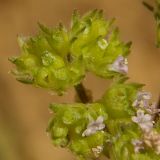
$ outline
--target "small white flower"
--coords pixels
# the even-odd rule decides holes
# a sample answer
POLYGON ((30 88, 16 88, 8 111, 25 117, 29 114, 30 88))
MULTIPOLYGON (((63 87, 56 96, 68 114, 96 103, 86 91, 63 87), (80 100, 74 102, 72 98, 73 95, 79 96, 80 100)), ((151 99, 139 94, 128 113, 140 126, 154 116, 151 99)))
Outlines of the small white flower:
POLYGON ((98 158, 100 154, 103 150, 103 146, 97 146, 96 148, 92 148, 92 152, 93 152, 95 157, 98 158))
POLYGON ((143 147, 144 143, 144 142, 140 140, 136 139, 134 140, 132 140, 132 145, 133 143, 135 153, 139 153, 140 150, 144 150, 144 145, 143 147))
POLYGON ((123 74, 127 74, 128 72, 128 63, 127 59, 120 55, 121 56, 117 56, 119 57, 112 63, 114 64, 109 65, 109 70, 112 71, 118 72, 123 74))
POLYGON ((103 123, 104 119, 103 116, 99 116, 96 121, 92 121, 88 124, 87 128, 82 134, 83 138, 85 136, 89 136, 97 132, 98 131, 103 130, 105 128, 105 124, 103 123))
POLYGON ((150 100, 152 96, 150 92, 147 92, 141 91, 137 93, 137 97, 135 101, 133 102, 132 106, 137 107, 139 107, 144 108, 149 106, 149 100, 150 100))
POLYGON ((133 116, 132 119, 133 122, 137 123, 144 132, 149 132, 153 127, 153 125, 152 116, 148 114, 144 114, 144 111, 140 109, 138 110, 137 111, 137 116, 133 116))

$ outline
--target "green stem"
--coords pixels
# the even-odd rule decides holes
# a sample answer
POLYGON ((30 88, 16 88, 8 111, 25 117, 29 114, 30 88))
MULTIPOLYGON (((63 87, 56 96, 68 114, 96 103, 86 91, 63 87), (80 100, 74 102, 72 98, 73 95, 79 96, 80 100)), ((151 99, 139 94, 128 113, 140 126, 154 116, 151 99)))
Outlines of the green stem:
MULTIPOLYGON (((159 121, 160 118, 159 113, 157 113, 154 118, 155 123, 156 122, 159 121)), ((160 95, 159 97, 157 105, 157 108, 160 109, 160 95)))
POLYGON ((92 100, 91 95, 90 97, 88 93, 87 95, 87 90, 85 88, 82 83, 81 83, 77 85, 76 84, 75 89, 79 98, 82 103, 87 103, 92 102, 92 100))

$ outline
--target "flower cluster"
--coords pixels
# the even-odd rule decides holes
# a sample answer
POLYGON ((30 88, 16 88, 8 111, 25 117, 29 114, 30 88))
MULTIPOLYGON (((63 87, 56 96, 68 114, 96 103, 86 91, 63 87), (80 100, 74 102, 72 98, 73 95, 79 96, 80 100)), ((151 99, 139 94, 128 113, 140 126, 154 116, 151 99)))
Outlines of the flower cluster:
MULTIPOLYGON (((142 91, 139 91, 137 94, 136 98, 133 103, 132 106, 136 108, 137 110, 137 117, 146 117, 151 120, 155 117, 154 116, 160 113, 160 109, 159 109, 157 104, 156 103, 152 103, 150 102, 152 95, 151 97, 151 93, 142 91), (148 113, 149 114, 144 115, 144 111, 148 113)), ((134 118, 135 120, 135 117, 134 118)))
POLYGON ((137 109, 137 116, 133 116, 132 119, 133 122, 137 123, 142 130, 143 132, 143 141, 134 141, 136 142, 132 144, 135 146, 135 151, 139 151, 139 149, 144 149, 144 145, 151 148, 155 148, 156 153, 159 154, 160 154, 160 134, 154 131, 154 123, 155 123, 154 119, 156 114, 159 114, 160 110, 156 104, 154 102, 153 104, 150 102, 151 98, 151 94, 147 92, 145 92, 141 91, 137 93, 137 96, 135 101, 134 101, 132 105, 137 109), (145 113, 146 112, 148 113, 145 113))
POLYGON ((58 27, 50 29, 39 23, 40 31, 36 36, 29 38, 22 37, 18 36, 18 42, 21 49, 22 54, 18 57, 13 57, 9 60, 16 65, 17 69, 12 71, 18 81, 25 83, 31 84, 56 91, 57 93, 61 94, 65 91, 70 87, 79 84, 83 79, 88 71, 92 72, 95 74, 104 78, 111 78, 122 74, 126 74, 128 70, 126 58, 130 51, 130 43, 125 44, 119 40, 118 34, 118 29, 112 26, 113 20, 106 21, 101 10, 95 10, 86 14, 81 18, 77 11, 74 12, 72 18, 71 27, 68 31, 61 23, 58 27), (107 39, 105 38, 107 35, 107 39))
POLYGON ((160 134, 155 131, 154 132, 153 130, 149 132, 144 134, 144 143, 149 147, 155 149, 156 152, 159 156, 160 154, 160 134))
POLYGON ((150 148, 155 151, 157 155, 160 155, 160 134, 155 131, 152 130, 148 132, 145 132, 142 139, 140 140, 136 139, 132 140, 132 143, 134 147, 135 153, 138 153, 145 150, 145 149, 150 148))
POLYGON ((108 117, 107 113, 105 112, 105 108, 102 104, 98 103, 87 104, 87 105, 81 103, 77 103, 73 104, 53 104, 49 107, 53 110, 55 114, 55 116, 51 121, 48 128, 48 133, 49 131, 54 144, 58 146, 65 147, 69 148, 69 149, 80 157, 86 158, 93 157, 98 157, 101 155, 105 141, 106 136, 107 132, 104 132, 106 124, 108 117))

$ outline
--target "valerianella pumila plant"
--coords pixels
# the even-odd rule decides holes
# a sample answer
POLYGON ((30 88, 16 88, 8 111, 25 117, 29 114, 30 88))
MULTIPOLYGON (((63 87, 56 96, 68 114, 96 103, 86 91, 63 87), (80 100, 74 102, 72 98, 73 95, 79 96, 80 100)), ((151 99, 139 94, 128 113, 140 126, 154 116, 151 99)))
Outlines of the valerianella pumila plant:
POLYGON ((102 156, 106 156, 111 160, 160 160, 160 125, 159 115, 160 109, 158 109, 157 104, 151 102, 151 94, 142 90, 143 84, 125 82, 127 79, 126 75, 128 71, 127 61, 127 57, 130 51, 131 43, 125 43, 119 40, 119 33, 117 28, 113 26, 113 20, 105 20, 102 10, 94 10, 81 17, 76 10, 73 14, 70 29, 68 30, 61 24, 55 28, 48 28, 39 23, 40 31, 35 37, 19 37, 18 42, 21 49, 21 56, 9 58, 16 66, 16 70, 11 70, 18 81, 29 84, 48 89, 53 91, 60 95, 67 91, 68 88, 74 87, 77 92, 76 102, 71 104, 64 103, 60 104, 52 103, 49 108, 54 112, 54 116, 50 121, 47 130, 54 145, 67 148, 73 152, 78 158, 83 160, 88 159, 96 159, 102 156), (107 89, 102 97, 96 101, 92 100, 91 92, 87 90, 83 87, 82 82, 87 72, 91 72, 100 77, 107 79, 113 79, 112 85, 107 89))

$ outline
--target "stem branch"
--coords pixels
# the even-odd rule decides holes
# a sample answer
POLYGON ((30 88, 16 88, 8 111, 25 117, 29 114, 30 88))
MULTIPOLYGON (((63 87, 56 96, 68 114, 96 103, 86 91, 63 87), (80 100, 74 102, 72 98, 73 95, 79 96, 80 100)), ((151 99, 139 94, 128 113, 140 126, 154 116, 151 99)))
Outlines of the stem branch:
POLYGON ((154 11, 154 7, 147 3, 147 2, 144 1, 142 2, 145 7, 150 11, 153 12, 154 11))
POLYGON ((91 96, 87 93, 87 91, 83 85, 82 83, 81 83, 77 85, 76 84, 75 89, 79 98, 82 103, 88 103, 92 101, 92 100, 91 96))

